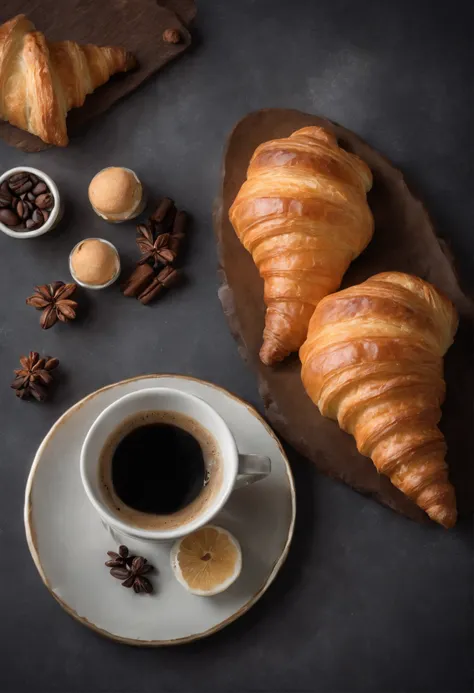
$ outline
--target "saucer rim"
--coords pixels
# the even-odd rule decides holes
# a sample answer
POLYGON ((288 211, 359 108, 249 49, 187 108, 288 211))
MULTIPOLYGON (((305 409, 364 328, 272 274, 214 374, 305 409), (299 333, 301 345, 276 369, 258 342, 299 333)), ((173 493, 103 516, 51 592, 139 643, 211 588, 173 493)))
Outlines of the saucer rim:
POLYGON ((159 373, 132 377, 103 387, 89 394, 74 404, 61 415, 47 433, 37 450, 29 473, 25 491, 24 514, 24 521, 27 543, 32 557, 43 583, 51 595, 69 615, 82 624, 102 636, 120 643, 140 647, 160 647, 191 643, 205 638, 219 631, 242 616, 263 596, 274 580, 286 560, 294 533, 296 514, 296 495, 293 476, 287 456, 280 441, 270 426, 253 406, 225 388, 205 380, 191 376, 169 373, 159 373), (56 594, 50 585, 42 566, 37 545, 36 535, 32 515, 33 508, 32 493, 34 478, 45 448, 62 424, 72 416, 84 405, 102 392, 133 382, 160 378, 171 378, 196 382, 216 389, 245 407, 264 427, 267 433, 274 439, 282 455, 289 484, 292 511, 286 542, 279 557, 274 563, 265 581, 249 600, 233 614, 206 631, 179 638, 168 640, 144 640, 122 637, 99 627, 80 615, 56 594))

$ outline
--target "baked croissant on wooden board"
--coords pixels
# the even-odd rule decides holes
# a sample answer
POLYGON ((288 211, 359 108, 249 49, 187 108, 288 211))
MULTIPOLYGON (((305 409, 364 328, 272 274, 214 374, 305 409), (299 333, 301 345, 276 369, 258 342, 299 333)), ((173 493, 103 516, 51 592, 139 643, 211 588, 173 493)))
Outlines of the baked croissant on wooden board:
POLYGON ((359 452, 371 458, 379 472, 388 476, 393 484, 425 511, 431 519, 446 527, 452 527, 456 521, 456 503, 454 489, 448 479, 448 470, 445 460, 446 447, 443 435, 437 425, 441 417, 441 405, 445 397, 445 383, 443 377, 443 357, 452 342, 458 323, 457 313, 452 303, 426 281, 404 273, 388 272, 373 276, 365 282, 328 296, 319 303, 310 322, 307 340, 300 350, 303 384, 309 396, 318 407, 322 415, 337 420, 343 430, 354 435, 359 452))
POLYGON ((337 289, 348 266, 364 249, 371 239, 373 231, 373 219, 365 196, 372 186, 372 174, 367 165, 358 157, 340 148, 334 135, 323 128, 312 126, 298 130, 289 137, 263 143, 255 151, 248 167, 247 177, 229 211, 229 218, 241 242, 251 254, 264 281, 264 298, 267 309, 260 359, 267 365, 280 361, 293 351, 297 351, 305 339, 309 322, 315 307, 322 298, 337 289))
POLYGON ((106 82, 113 74, 129 70, 135 66, 135 58, 122 47, 101 47, 93 45, 80 45, 72 41, 48 42, 25 15, 19 15, 0 26, 0 117, 18 127, 38 136, 46 143, 62 146, 68 145, 66 122, 67 112, 72 108, 82 106, 87 95, 106 82))

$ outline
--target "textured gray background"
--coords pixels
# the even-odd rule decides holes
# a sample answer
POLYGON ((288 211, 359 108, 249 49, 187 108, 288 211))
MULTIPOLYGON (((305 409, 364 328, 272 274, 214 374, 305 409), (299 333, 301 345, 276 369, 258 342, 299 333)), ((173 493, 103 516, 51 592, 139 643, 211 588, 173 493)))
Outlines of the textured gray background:
POLYGON ((1 169, 24 163, 42 168, 56 179, 66 199, 67 214, 56 234, 23 243, 0 234, 1 464, 0 503, 1 599, 0 691, 75 693, 225 691, 469 691, 472 687, 473 621, 472 523, 465 519, 450 533, 434 527, 419 527, 315 472, 308 462, 292 454, 299 509, 294 542, 284 569, 265 597, 237 623, 206 641, 174 649, 149 651, 126 647, 104 640, 75 622, 55 603, 41 583, 26 546, 22 518, 23 489, 36 447, 58 416, 80 398, 103 385, 141 373, 165 371, 192 374, 224 386, 261 408, 253 376, 240 360, 217 301, 216 255, 210 215, 217 189, 224 141, 234 122, 250 110, 271 106, 292 107, 324 115, 353 129, 401 167, 424 198, 438 226, 460 258, 464 277, 471 282, 474 269, 471 207, 469 90, 472 76, 470 44, 473 26, 472 3, 413 0, 386 2, 248 0, 236 2, 198 2, 198 46, 93 125, 66 149, 27 156, 0 143, 1 169), (96 170, 111 164, 133 167, 155 193, 171 195, 195 217, 185 286, 148 310, 113 290, 83 297, 88 307, 82 320, 41 333, 36 313, 23 303, 35 283, 68 278, 67 253, 80 238, 97 235, 111 239, 131 262, 135 256, 133 226, 107 226, 92 213, 87 202, 87 184, 96 170), (63 374, 53 401, 42 406, 18 401, 8 387, 19 356, 32 348, 61 358, 63 374))

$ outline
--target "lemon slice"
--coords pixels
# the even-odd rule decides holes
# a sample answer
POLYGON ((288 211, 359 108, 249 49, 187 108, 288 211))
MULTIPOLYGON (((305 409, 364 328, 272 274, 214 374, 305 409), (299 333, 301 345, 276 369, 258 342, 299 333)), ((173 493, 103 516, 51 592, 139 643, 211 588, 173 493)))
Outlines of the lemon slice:
POLYGON ((235 581, 241 572, 242 560, 241 549, 237 540, 228 530, 212 525, 208 525, 176 541, 171 551, 171 565, 177 579, 189 592, 201 596, 211 596, 224 591, 235 581))

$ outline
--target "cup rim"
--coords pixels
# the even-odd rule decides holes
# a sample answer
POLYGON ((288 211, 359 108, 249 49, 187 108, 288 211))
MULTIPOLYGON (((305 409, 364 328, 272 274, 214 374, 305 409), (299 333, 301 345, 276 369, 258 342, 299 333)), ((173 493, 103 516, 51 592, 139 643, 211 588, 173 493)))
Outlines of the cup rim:
POLYGON ((53 179, 46 173, 38 169, 28 166, 17 166, 6 171, 0 175, 0 184, 12 175, 21 172, 33 173, 43 180, 48 186, 54 198, 54 204, 52 212, 46 222, 38 229, 27 231, 16 231, 12 228, 0 222, 0 230, 7 235, 13 238, 24 239, 39 237, 49 232, 56 223, 60 212, 60 194, 57 186, 53 179))
POLYGON ((80 460, 80 474, 83 487, 89 500, 101 518, 115 529, 139 539, 160 540, 173 540, 191 533, 209 523, 226 503, 234 487, 238 471, 238 450, 233 436, 227 424, 219 413, 203 399, 195 395, 172 388, 166 387, 158 387, 141 390, 127 394, 113 402, 100 413, 88 430, 81 449, 80 460), (227 468, 232 464, 232 468, 227 473, 227 481, 222 481, 225 488, 218 501, 204 512, 197 518, 181 527, 171 529, 149 530, 127 524, 118 518, 110 511, 91 485, 86 467, 87 457, 87 449, 95 433, 104 420, 125 401, 137 399, 144 395, 151 396, 158 393, 161 395, 171 393, 189 401, 206 410, 222 425, 227 439, 226 442, 234 453, 221 461, 227 468))

